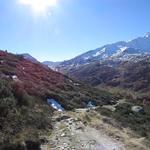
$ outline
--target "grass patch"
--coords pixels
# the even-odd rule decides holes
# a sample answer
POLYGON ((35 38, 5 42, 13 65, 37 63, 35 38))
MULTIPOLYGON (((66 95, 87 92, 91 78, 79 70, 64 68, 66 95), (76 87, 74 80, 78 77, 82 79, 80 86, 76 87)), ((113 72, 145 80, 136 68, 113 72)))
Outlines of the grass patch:
POLYGON ((131 107, 134 105, 130 103, 123 103, 125 104, 120 104, 116 107, 116 111, 113 112, 105 108, 101 108, 97 110, 103 115, 114 119, 118 122, 117 123, 124 127, 128 127, 134 131, 136 133, 142 137, 144 137, 148 140, 150 140, 150 108, 144 108, 145 112, 143 113, 136 113, 132 112, 131 107))

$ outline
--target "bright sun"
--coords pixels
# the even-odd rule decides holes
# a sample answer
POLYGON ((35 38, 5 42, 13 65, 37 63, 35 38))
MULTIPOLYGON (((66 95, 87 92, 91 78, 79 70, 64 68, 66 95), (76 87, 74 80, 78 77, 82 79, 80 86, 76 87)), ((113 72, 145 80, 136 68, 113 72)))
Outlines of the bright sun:
POLYGON ((57 0, 19 0, 21 4, 27 5, 31 7, 32 10, 36 13, 46 13, 49 8, 52 7, 56 6, 57 4, 57 0))

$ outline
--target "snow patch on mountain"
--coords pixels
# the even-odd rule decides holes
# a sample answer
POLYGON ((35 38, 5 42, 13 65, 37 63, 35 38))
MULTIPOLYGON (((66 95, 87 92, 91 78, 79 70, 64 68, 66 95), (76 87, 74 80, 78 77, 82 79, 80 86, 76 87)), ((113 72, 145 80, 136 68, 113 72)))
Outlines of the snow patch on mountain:
POLYGON ((84 57, 84 60, 87 60, 91 57, 87 56, 89 57, 84 57))
POLYGON ((92 56, 94 57, 99 56, 100 55, 106 51, 106 50, 105 46, 104 48, 97 52, 95 52, 97 53, 92 56))
POLYGON ((123 52, 129 47, 122 47, 120 48, 121 52, 123 52))
POLYGON ((148 32, 145 34, 145 38, 150 38, 150 32, 148 32))

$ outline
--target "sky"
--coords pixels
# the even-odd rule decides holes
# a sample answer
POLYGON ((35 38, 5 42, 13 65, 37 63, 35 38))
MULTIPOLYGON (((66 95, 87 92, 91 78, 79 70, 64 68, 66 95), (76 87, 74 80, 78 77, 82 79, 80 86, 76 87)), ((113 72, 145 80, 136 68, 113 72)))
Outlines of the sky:
POLYGON ((143 36, 146 32, 150 32, 150 0, 0 0, 0 49, 19 54, 22 53, 28 53, 40 61, 60 61, 67 60, 85 52, 89 50, 95 49, 102 46, 106 44, 124 40, 127 41, 139 36, 143 36))

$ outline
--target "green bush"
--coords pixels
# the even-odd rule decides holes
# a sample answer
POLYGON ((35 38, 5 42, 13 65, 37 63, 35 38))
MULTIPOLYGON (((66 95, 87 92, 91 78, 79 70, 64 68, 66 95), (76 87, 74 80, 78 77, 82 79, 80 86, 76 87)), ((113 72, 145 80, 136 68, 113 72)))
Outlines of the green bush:
POLYGON ((16 100, 13 95, 11 86, 7 80, 1 79, 0 80, 0 117, 6 117, 10 110, 11 112, 16 105, 16 100))
POLYGON ((9 85, 9 81, 2 79, 0 79, 0 98, 13 97, 12 89, 10 83, 9 85))
POLYGON ((131 107, 134 105, 130 103, 122 103, 124 104, 120 104, 116 107, 116 111, 112 112, 103 108, 98 109, 98 110, 101 114, 114 119, 118 122, 117 123, 124 127, 128 127, 134 131, 138 134, 143 137, 147 137, 145 138, 150 139, 150 108, 144 108, 145 112, 143 113, 135 113, 131 111, 131 107))
POLYGON ((35 98, 29 95, 28 94, 24 89, 21 84, 14 83, 13 86, 13 93, 15 97, 17 100, 17 104, 20 106, 27 106, 28 107, 33 106, 34 99, 35 98))

